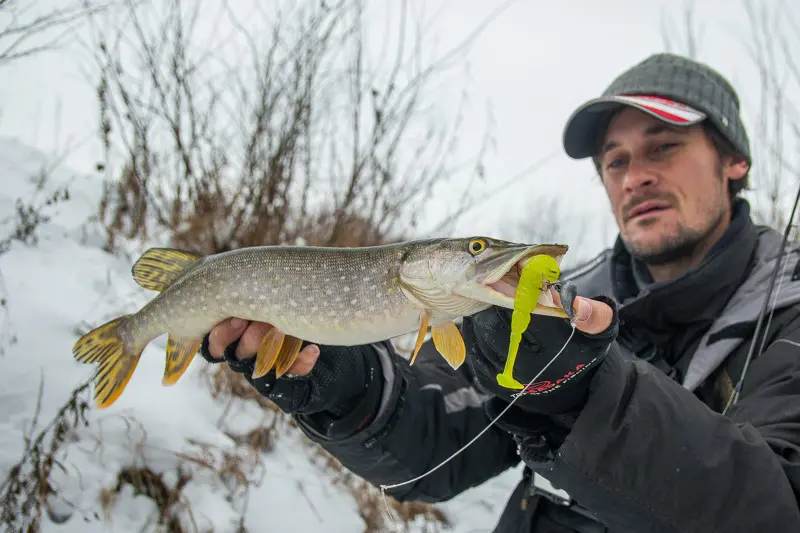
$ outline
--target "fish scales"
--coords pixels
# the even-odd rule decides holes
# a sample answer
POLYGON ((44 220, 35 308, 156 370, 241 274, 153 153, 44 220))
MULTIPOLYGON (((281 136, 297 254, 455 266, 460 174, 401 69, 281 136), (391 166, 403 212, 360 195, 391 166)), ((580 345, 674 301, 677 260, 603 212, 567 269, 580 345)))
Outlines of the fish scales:
POLYGON ((418 327, 420 310, 405 297, 397 282, 400 263, 406 248, 398 245, 359 249, 338 249, 324 248, 312 250, 296 247, 275 247, 269 250, 253 248, 227 252, 207 258, 189 271, 134 315, 130 336, 146 344, 159 335, 168 323, 172 332, 181 337, 201 336, 225 317, 232 316, 269 323, 309 342, 338 345, 357 344, 382 340, 413 331, 418 327))
MULTIPOLYGON (((118 317, 79 337, 72 349, 77 361, 99 365, 95 380, 95 405, 104 409, 115 402, 127 385, 145 347, 158 336, 168 333, 163 385, 173 385, 187 369, 207 333, 224 318, 233 317, 272 324, 258 350, 253 373, 254 379, 273 370, 279 378, 291 368, 303 341, 332 345, 353 345, 384 341, 416 331, 417 337, 410 364, 414 361, 429 327, 436 349, 453 368, 458 368, 465 359, 465 345, 453 320, 495 305, 511 309, 520 265, 536 255, 548 255, 560 262, 568 247, 559 244, 527 245, 483 237, 459 239, 432 239, 369 247, 343 248, 288 246, 251 247, 204 257, 187 251, 165 248, 150 248, 132 266, 133 277, 140 286, 159 293, 135 313, 118 317)), ((565 318, 565 311, 540 298, 533 313, 565 318)))

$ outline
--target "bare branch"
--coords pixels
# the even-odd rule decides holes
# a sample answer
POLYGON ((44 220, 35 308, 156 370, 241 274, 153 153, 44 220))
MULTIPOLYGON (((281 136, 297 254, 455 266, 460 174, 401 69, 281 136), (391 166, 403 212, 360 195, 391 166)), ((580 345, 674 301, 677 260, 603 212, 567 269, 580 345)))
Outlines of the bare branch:
POLYGON ((411 18, 404 0, 396 34, 379 36, 391 64, 376 56, 364 30, 365 12, 362 0, 340 0, 332 3, 302 2, 270 9, 254 1, 254 12, 242 17, 242 7, 223 3, 212 35, 199 35, 196 4, 187 8, 178 0, 136 5, 128 0, 123 13, 115 22, 94 22, 95 42, 89 50, 97 63, 101 106, 101 133, 106 150, 107 193, 100 210, 108 233, 107 248, 113 249, 118 238, 145 238, 158 229, 175 244, 210 253, 248 245, 302 241, 323 245, 358 245, 382 243, 412 233, 433 189, 457 177, 465 184, 478 178, 487 140, 469 160, 453 163, 466 113, 460 100, 452 121, 438 115, 433 85, 483 29, 488 21, 452 50, 426 66, 423 56, 425 36, 411 18), (146 220, 154 220, 156 228, 148 228, 146 220))
POLYGON ((88 16, 103 11, 108 6, 103 4, 92 5, 88 0, 76 0, 62 8, 50 10, 38 15, 30 2, 25 2, 23 6, 13 0, 1 0, 0 5, 0 67, 15 61, 57 48, 63 41, 64 37, 72 33, 77 25, 88 16))

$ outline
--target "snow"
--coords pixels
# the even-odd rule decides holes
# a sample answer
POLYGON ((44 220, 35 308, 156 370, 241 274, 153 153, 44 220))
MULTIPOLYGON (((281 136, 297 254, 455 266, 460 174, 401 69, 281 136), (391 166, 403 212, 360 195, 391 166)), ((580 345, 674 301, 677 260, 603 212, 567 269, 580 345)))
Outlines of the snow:
MULTIPOLYGON (((122 397, 108 409, 87 411, 88 427, 80 426, 55 456, 65 470, 54 468, 52 478, 57 494, 51 501, 53 521, 44 514, 42 532, 73 533, 155 531, 158 510, 152 499, 136 493, 128 483, 112 498, 108 497, 122 468, 147 466, 170 487, 177 483, 179 466, 192 474, 182 491, 179 513, 184 531, 238 532, 240 518, 247 531, 295 531, 358 532, 366 529, 355 498, 336 481, 341 474, 326 468, 318 450, 296 428, 280 423, 273 450, 248 455, 248 446, 237 445, 232 437, 270 424, 274 415, 245 400, 214 399, 204 373, 209 365, 197 357, 181 380, 172 387, 160 386, 164 365, 165 336, 148 345, 122 397), (222 476, 209 466, 221 466, 226 454, 240 457, 239 468, 253 483, 247 491, 235 484, 235 476, 222 476)), ((99 177, 71 172, 38 151, 10 138, 0 138, 0 230, 3 237, 14 229, 16 199, 39 204, 59 187, 68 186, 70 199, 44 209, 51 219, 39 227, 36 244, 13 241, 8 251, 0 256, 0 292, 6 303, 0 310, 0 373, 2 384, 0 395, 0 470, 4 478, 24 453, 24 436, 36 435, 70 397, 73 390, 92 375, 95 367, 75 362, 70 351, 79 334, 111 318, 137 309, 153 294, 136 286, 130 275, 131 258, 112 255, 102 249, 104 237, 94 220, 101 193, 99 177), (41 386, 42 393, 37 427, 31 429, 41 386), (49 178, 40 191, 35 184, 45 168, 49 178)), ((521 472, 516 468, 439 506, 453 523, 453 533, 490 532, 521 472)), ((408 531, 431 531, 418 521, 408 531)))

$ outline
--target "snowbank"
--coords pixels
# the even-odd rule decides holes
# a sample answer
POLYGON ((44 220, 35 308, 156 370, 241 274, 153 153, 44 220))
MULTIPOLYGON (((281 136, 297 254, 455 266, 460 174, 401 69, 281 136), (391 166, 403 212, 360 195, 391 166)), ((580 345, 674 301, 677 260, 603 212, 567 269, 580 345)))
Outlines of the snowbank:
MULTIPOLYGON (((241 520, 246 531, 293 531, 360 532, 366 529, 355 498, 336 481, 337 474, 324 466, 324 460, 295 428, 284 425, 271 450, 247 458, 247 446, 238 446, 230 435, 240 435, 269 423, 273 415, 250 402, 214 400, 204 375, 205 363, 197 357, 179 383, 172 387, 161 387, 165 344, 164 336, 150 344, 122 397, 108 410, 86 412, 89 424, 63 445, 56 457, 65 470, 52 470, 57 496, 51 500, 56 521, 42 519, 43 532, 73 533, 154 531, 159 512, 153 499, 135 492, 133 486, 143 487, 149 472, 162 475, 163 486, 174 487, 181 475, 180 467, 192 474, 179 491, 183 531, 237 531, 241 520), (243 473, 255 483, 246 491, 234 481, 243 473), (130 469, 130 479, 115 492, 121 470, 130 469), (245 458, 224 463, 226 455, 245 458)), ((39 227, 35 246, 15 241, 0 259, 0 290, 5 301, 0 329, 2 386, 0 394, 0 469, 5 477, 24 452, 23 435, 35 435, 50 421, 79 385, 93 375, 93 367, 74 362, 70 349, 79 334, 114 316, 135 310, 152 294, 132 282, 129 260, 102 251, 103 235, 92 221, 101 195, 99 179, 52 165, 46 156, 14 140, 0 138, 0 215, 2 236, 13 230, 16 199, 37 204, 61 187, 68 186, 70 198, 45 210, 51 220, 39 227), (41 385, 42 393, 37 427, 31 430, 41 385), (43 188, 36 188, 44 172, 48 177, 43 188)), ((438 507, 453 521, 456 533, 490 532, 519 474, 512 470, 492 482, 438 507)), ((161 483, 153 477, 150 491, 161 483)), ((410 531, 426 531, 420 523, 410 531)), ((78 398, 89 400, 88 391, 78 398)))

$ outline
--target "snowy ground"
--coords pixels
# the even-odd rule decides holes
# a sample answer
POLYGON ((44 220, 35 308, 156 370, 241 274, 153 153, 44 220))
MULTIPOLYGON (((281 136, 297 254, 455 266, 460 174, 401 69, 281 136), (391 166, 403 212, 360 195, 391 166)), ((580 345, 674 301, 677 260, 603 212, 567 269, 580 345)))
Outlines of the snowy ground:
MULTIPOLYGON (((96 177, 78 175, 63 168, 52 168, 47 190, 36 193, 35 183, 43 168, 49 168, 45 156, 13 140, 0 138, 0 238, 12 230, 16 199, 45 198, 54 187, 69 185, 70 199, 47 211, 53 218, 38 230, 39 241, 34 247, 15 241, 8 252, 0 256, 0 292, 6 303, 0 310, 0 380, 0 469, 3 479, 24 452, 24 435, 37 434, 71 395, 73 389, 92 374, 94 368, 74 362, 70 349, 79 333, 117 315, 137 309, 151 294, 132 282, 129 258, 114 257, 102 250, 103 236, 90 221, 101 193, 96 177), (42 393, 38 427, 31 429, 40 385, 42 393)), ((244 433, 265 423, 263 411, 250 402, 227 404, 212 398, 208 384, 202 379, 205 363, 198 357, 178 384, 168 389, 160 385, 164 364, 165 337, 157 339, 146 350, 124 394, 110 409, 88 412, 90 424, 56 456, 66 469, 53 471, 58 496, 52 503, 63 524, 43 518, 43 532, 73 533, 155 531, 155 506, 151 499, 136 495, 128 484, 105 509, 100 502, 104 489, 114 488, 121 468, 143 465, 163 474, 167 486, 176 483, 178 465, 194 465, 176 454, 204 457, 200 442, 217 455, 203 459, 218 467, 221 453, 245 454, 245 447, 237 446, 227 433, 244 433)), ((286 427, 272 451, 259 455, 260 465, 244 463, 245 472, 261 485, 251 487, 246 499, 232 493, 213 470, 196 464, 182 494, 190 512, 182 512, 184 531, 235 532, 243 513, 246 531, 291 531, 360 532, 365 530, 355 499, 333 481, 334 474, 321 466, 321 460, 296 429, 286 427)), ((440 507, 454 523, 455 533, 490 532, 519 474, 516 469, 440 507)), ((410 531, 425 531, 420 525, 410 531)))

